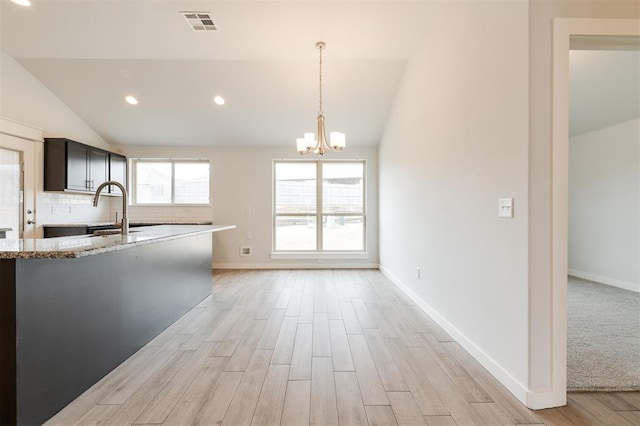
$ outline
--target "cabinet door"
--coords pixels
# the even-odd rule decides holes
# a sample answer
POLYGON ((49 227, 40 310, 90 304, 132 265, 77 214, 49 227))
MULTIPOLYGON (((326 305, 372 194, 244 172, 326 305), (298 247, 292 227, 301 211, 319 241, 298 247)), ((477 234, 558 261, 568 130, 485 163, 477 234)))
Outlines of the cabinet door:
MULTIPOLYGON (((121 183, 126 187, 126 157, 111 153, 109 156, 109 180, 116 181, 121 183)), ((122 193, 118 187, 111 185, 110 188, 110 193, 115 194, 121 195, 122 193)))
POLYGON ((69 141, 67 143, 67 157, 66 188, 71 190, 90 191, 90 182, 87 165, 88 147, 84 145, 69 141))
POLYGON ((89 151, 90 177, 90 190, 95 191, 99 185, 108 180, 109 174, 109 156, 108 152, 99 150, 92 150, 89 151))

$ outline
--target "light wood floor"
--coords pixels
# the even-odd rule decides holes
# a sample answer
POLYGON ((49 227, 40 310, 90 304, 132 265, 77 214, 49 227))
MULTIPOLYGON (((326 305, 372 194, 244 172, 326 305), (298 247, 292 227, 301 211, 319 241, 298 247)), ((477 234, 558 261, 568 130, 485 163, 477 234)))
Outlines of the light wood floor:
POLYGON ((568 407, 532 412, 518 401, 439 327, 378 271, 324 270, 320 271, 215 271, 213 294, 51 419, 49 425, 127 424, 279 425, 396 425, 514 425, 537 424, 560 425, 640 425, 640 393, 570 394, 568 407))

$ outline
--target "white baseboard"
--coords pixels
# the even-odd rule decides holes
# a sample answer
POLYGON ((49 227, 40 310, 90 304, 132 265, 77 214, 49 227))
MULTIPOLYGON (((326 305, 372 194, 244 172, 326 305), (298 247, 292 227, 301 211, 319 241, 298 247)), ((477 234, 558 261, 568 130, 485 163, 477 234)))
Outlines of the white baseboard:
POLYGON ((568 269, 568 274, 575 277, 592 281, 623 289, 640 293, 640 283, 634 283, 601 276, 573 269, 568 269))
POLYGON ((213 263, 213 269, 378 269, 379 264, 375 263, 320 263, 316 262, 273 262, 263 263, 225 262, 213 263))
POLYGON ((540 393, 536 393, 537 397, 533 398, 532 392, 509 373, 499 364, 468 338, 434 309, 419 297, 407 286, 400 280, 388 271, 384 266, 380 265, 379 269, 388 278, 453 338, 474 358, 496 378, 501 383, 519 400, 528 407, 534 409, 550 407, 530 406, 530 404, 535 405, 542 403, 547 399, 540 393))

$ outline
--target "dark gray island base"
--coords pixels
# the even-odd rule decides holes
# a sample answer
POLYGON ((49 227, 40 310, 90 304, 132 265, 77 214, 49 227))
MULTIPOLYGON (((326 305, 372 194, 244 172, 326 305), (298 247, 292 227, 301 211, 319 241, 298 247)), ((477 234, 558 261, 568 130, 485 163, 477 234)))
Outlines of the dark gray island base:
POLYGON ((124 237, 105 237, 113 239, 123 238, 122 249, 115 249, 112 242, 107 251, 70 258, 39 255, 28 258, 20 255, 0 257, 0 424, 40 425, 142 347, 167 327, 210 294, 212 287, 212 239, 210 231, 146 240, 144 244, 124 242, 124 237))

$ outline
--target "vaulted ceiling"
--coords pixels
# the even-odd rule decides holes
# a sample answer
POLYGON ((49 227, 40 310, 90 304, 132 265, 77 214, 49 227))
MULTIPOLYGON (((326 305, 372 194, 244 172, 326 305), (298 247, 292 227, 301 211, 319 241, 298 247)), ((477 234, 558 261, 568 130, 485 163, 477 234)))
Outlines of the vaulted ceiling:
POLYGON ((328 44, 324 53, 324 109, 328 130, 344 131, 349 145, 377 145, 406 62, 424 32, 422 19, 428 8, 428 2, 373 1, 340 2, 328 1, 224 1, 132 0, 126 1, 98 0, 52 1, 32 0, 32 7, 23 8, 7 1, 2 1, 2 51, 16 59, 106 140, 116 144, 217 145, 271 146, 291 144, 306 131, 315 131, 318 108, 318 51, 314 44, 321 39, 328 44), (193 31, 179 11, 209 11, 219 28, 217 32, 193 31), (126 94, 134 94, 140 102, 135 108, 123 101, 126 94), (227 100, 223 107, 213 104, 212 97, 219 94, 227 100))
MULTIPOLYGON (((2 0, 0 4, 0 49, 18 61, 109 143, 122 144, 252 146, 279 146, 291 144, 306 131, 314 131, 318 104, 318 52, 314 45, 319 39, 327 43, 324 59, 324 108, 328 131, 344 131, 349 145, 374 145, 378 143, 406 63, 428 31, 424 16, 437 10, 438 1, 322 1, 300 0, 276 1, 106 0, 31 0, 33 6, 26 8, 2 0), (209 11, 220 31, 193 31, 182 16, 181 11, 209 11), (140 103, 133 107, 123 100, 128 93, 136 96, 140 103), (227 100, 224 106, 214 105, 213 95, 221 95, 227 100)), ((600 123, 618 119, 620 114, 609 114, 607 120, 594 120, 598 108, 584 108, 585 101, 576 97, 571 106, 582 105, 582 110, 571 114, 589 114, 581 123, 600 123)), ((578 84, 580 90, 597 87, 585 77, 578 84)), ((607 88, 630 79, 615 77, 607 81, 607 88)), ((604 69, 592 75, 608 74, 604 69)))

